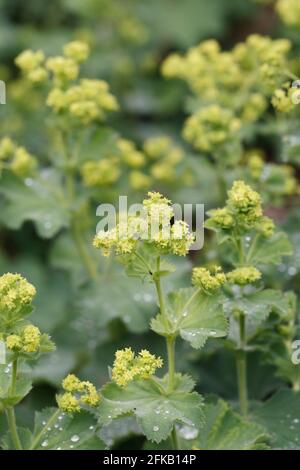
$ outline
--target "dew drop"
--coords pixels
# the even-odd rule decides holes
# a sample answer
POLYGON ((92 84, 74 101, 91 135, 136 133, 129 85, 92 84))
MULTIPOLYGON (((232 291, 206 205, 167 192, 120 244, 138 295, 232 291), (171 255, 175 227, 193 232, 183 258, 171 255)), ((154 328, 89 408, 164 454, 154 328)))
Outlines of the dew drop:
POLYGON ((75 443, 79 441, 80 439, 81 438, 77 435, 74 435, 70 438, 71 442, 75 443))
POLYGON ((56 451, 57 450, 61 450, 61 447, 57 447, 56 451))
POLYGON ((209 333, 211 336, 215 336, 217 333, 215 330, 211 330, 209 333))
POLYGON ((187 440, 191 440, 196 439, 198 435, 198 431, 196 428, 189 426, 184 426, 180 429, 179 433, 183 438, 187 440))
POLYGON ((94 428, 94 426, 92 425, 88 428, 91 430, 95 429, 94 428))
POLYGON ((46 448, 49 444, 48 440, 44 440, 41 444, 41 446, 45 448, 45 446, 46 448))
POLYGON ((154 433, 155 432, 159 431, 159 426, 154 426, 153 429, 154 433))
POLYGON ((293 421, 294 424, 298 424, 299 423, 299 419, 297 418, 296 417, 293 421))

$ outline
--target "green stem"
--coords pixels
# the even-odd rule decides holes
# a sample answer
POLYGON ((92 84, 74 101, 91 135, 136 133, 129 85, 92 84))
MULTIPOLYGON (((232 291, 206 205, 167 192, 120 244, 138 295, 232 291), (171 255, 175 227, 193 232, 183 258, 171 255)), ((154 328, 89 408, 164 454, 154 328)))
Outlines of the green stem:
POLYGON ((39 433, 35 438, 33 441, 31 446, 29 450, 33 450, 37 447, 41 440, 44 434, 47 430, 48 428, 52 426, 52 425, 56 420, 61 412, 60 409, 57 409, 51 416, 39 433))
POLYGON ((240 341, 239 348, 237 351, 237 370, 238 388, 240 407, 241 412, 245 417, 248 413, 248 403, 247 380, 247 368, 246 345, 246 323, 245 316, 242 312, 239 315, 239 329, 240 341))
POLYGON ((175 338, 173 337, 168 337, 166 340, 167 344, 168 364, 168 392, 171 394, 174 388, 175 376, 175 338))
POLYGON ((260 237, 260 235, 258 232, 254 237, 246 257, 247 262, 249 262, 254 251, 256 247, 258 241, 260 237))
MULTIPOLYGON (((168 393, 172 393, 174 389, 175 379, 175 343, 176 339, 173 335, 166 338, 167 349, 168 363, 168 393)), ((154 281, 156 288, 161 315, 165 317, 166 315, 165 303, 161 285, 160 277, 158 276, 154 281)), ((178 450, 180 449, 177 436, 175 424, 171 436, 173 444, 174 450, 178 450)), ((157 272, 161 271, 160 270, 160 257, 157 258, 157 272)))
MULTIPOLYGON (((76 191, 75 184, 75 179, 74 170, 73 166, 67 166, 65 172, 65 178, 66 190, 71 212, 72 221, 71 222, 71 230, 72 236, 83 264, 91 279, 96 280, 98 279, 98 272, 97 267, 90 255, 87 249, 79 227, 76 213, 73 213, 72 207, 74 200, 76 191)), ((71 154, 68 150, 68 146, 67 139, 62 134, 62 140, 65 152, 65 156, 66 164, 74 163, 77 159, 72 158, 71 154)))
POLYGON ((226 200, 227 196, 227 187, 226 180, 224 176, 225 174, 225 170, 222 164, 220 164, 220 158, 216 157, 214 160, 216 167, 216 171, 218 186, 219 187, 220 201, 223 202, 226 200))
POLYGON ((15 416, 14 409, 13 407, 9 407, 6 409, 6 413, 8 425, 12 440, 16 450, 22 450, 22 446, 18 433, 17 429, 15 416))
POLYGON ((180 450, 180 444, 179 446, 178 436, 176 431, 175 424, 171 434, 171 438, 174 451, 175 450, 180 450))
POLYGON ((71 229, 72 235, 83 264, 91 279, 96 280, 99 278, 97 268, 87 249, 76 220, 73 220, 71 224, 71 229))
POLYGON ((16 385, 17 380, 18 366, 18 359, 15 359, 12 364, 12 374, 10 390, 10 395, 14 396, 16 385))
MULTIPOLYGON (((17 450, 22 450, 22 447, 20 439, 18 433, 16 423, 14 408, 9 406, 6 410, 7 419, 8 425, 14 445, 17 450)), ((12 371, 11 382, 9 391, 11 396, 14 396, 16 387, 18 370, 18 358, 13 361, 12 367, 12 371)))

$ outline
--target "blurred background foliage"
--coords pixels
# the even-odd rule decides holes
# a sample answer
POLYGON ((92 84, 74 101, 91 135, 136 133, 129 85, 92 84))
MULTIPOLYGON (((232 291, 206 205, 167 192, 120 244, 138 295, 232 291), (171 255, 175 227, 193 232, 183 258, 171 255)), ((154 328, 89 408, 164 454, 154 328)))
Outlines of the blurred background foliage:
MULTIPOLYGON (((187 97, 189 93, 186 84, 178 80, 165 80, 161 74, 161 64, 172 51, 183 52, 206 38, 218 39, 224 49, 229 49, 253 32, 292 39, 295 53, 300 49, 299 35, 282 24, 271 6, 248 0, 56 0, 49 2, 38 0, 0 0, 0 79, 7 83, 7 104, 0 107, 1 137, 8 135, 47 164, 50 136, 46 124, 48 117, 41 90, 27 87, 14 63, 15 57, 24 49, 41 49, 48 55, 56 55, 66 42, 76 39, 87 41, 91 48, 91 56, 83 66, 83 76, 107 80, 120 105, 120 111, 109 119, 109 125, 117 133, 141 146, 145 138, 166 134, 184 149, 184 169, 194 177, 194 185, 186 184, 180 175, 168 184, 157 187, 178 202, 205 202, 207 208, 218 205, 219 196, 216 190, 214 165, 193 152, 182 139, 182 126, 188 114, 187 97)), ((58 350, 32 367, 37 387, 19 408, 19 419, 24 425, 32 421, 32 410, 54 403, 54 393, 63 377, 71 371, 101 386, 108 378, 108 365, 112 363, 115 350, 131 344, 136 350, 151 345, 151 352, 164 355, 164 342, 148 331, 148 320, 157 311, 152 286, 126 278, 118 268, 111 269, 101 260, 101 271, 108 273, 96 288, 85 283, 81 265, 68 233, 61 230, 57 234, 46 236, 24 217, 25 223, 12 227, 2 210, 0 240, 1 245, 0 262, 1 272, 20 272, 38 288, 33 321, 53 336, 58 350)), ((181 343, 177 356, 178 369, 192 373, 197 380, 201 393, 219 393, 222 398, 236 401, 235 370, 230 351, 226 352, 212 342, 200 352, 193 351, 181 343)), ((299 249, 299 208, 292 198, 275 207, 270 202, 268 210, 288 231, 296 249, 295 257, 267 273, 269 285, 284 285, 285 289, 299 289, 300 254, 299 249)), ((283 382, 262 352, 255 351, 250 357, 250 398, 260 400, 269 397, 283 382), (260 368, 254 367, 258 362, 266 364, 260 368)), ((279 161, 285 155, 275 129, 255 129, 250 138, 250 146, 258 145, 266 151, 268 163, 279 161)), ((178 264, 178 272, 170 280, 172 287, 188 285, 194 256, 178 264)), ((97 203, 105 201, 106 196, 113 200, 120 194, 127 194, 127 179, 122 179, 107 192, 102 192, 97 203)), ((197 262, 214 260, 217 256, 214 241, 207 237, 204 250, 197 257, 197 262)), ((24 194, 15 183, 13 196, 23 211, 24 194)), ((0 193, 7 195, 13 182, 0 181, 0 193)), ((88 226, 94 229, 97 219, 92 209, 88 226)), ((102 140, 100 146, 110 145, 108 137, 108 143, 102 140)), ((274 175, 273 185, 280 184, 274 175)), ((1 209, 7 203, 1 200, 1 209)))

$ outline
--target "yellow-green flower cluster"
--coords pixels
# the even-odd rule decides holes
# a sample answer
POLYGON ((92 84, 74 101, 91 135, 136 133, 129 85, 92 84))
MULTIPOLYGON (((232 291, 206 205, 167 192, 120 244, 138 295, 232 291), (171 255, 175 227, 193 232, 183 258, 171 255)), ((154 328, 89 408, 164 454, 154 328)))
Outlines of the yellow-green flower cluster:
POLYGON ((295 109, 296 105, 293 101, 293 93, 295 93, 295 89, 289 87, 289 88, 285 89, 287 88, 276 89, 272 98, 272 104, 276 110, 282 113, 289 113, 295 109))
POLYGON ((6 273, 0 277, 0 315, 3 311, 4 313, 17 312, 21 310, 21 309, 30 305, 36 293, 35 287, 19 274, 6 273))
POLYGON ((53 88, 48 97, 47 104, 57 113, 64 114, 73 119, 86 125, 94 121, 103 121, 107 112, 115 111, 119 108, 115 97, 110 93, 108 84, 104 80, 82 79, 78 84, 70 87, 65 90, 57 87, 53 88))
POLYGON ((277 0, 276 7, 277 11, 284 23, 288 24, 287 25, 295 27, 300 28, 300 4, 298 0, 277 0))
POLYGON ((70 374, 62 381, 62 387, 65 392, 57 397, 57 402, 59 407, 62 411, 70 413, 79 412, 81 409, 82 405, 85 405, 93 407, 97 406, 100 400, 100 396, 95 387, 91 382, 87 381, 80 381, 74 374, 70 374))
POLYGON ((222 271, 221 267, 217 266, 213 266, 210 270, 202 267, 197 267, 193 269, 192 276, 192 284, 197 287, 204 291, 204 292, 208 294, 212 294, 216 292, 225 284, 226 280, 226 275, 222 271))
POLYGON ((215 209, 208 212, 209 219, 206 221, 205 226, 210 229, 218 231, 219 230, 228 231, 228 233, 236 229, 240 232, 248 231, 254 229, 261 230, 264 236, 271 236, 273 232, 273 229, 269 219, 264 217, 262 207, 261 198, 259 194, 243 181, 235 181, 232 187, 228 192, 228 197, 225 208, 215 209))
POLYGON ((250 172, 251 177, 255 180, 259 180, 262 174, 264 167, 264 157, 263 152, 262 152, 258 149, 254 149, 245 153, 245 159, 250 172))
POLYGON ((23 330, 18 333, 10 334, 6 339, 6 345, 8 349, 18 352, 29 353, 34 353, 38 351, 40 347, 41 343, 41 338, 42 336, 40 330, 36 326, 32 325, 26 325, 23 330))
POLYGON ((150 171, 151 175, 156 181, 171 182, 176 178, 176 170, 177 166, 182 160, 184 155, 182 148, 174 144, 168 136, 159 136, 146 139, 143 146, 144 152, 150 162, 153 161, 150 171))
POLYGON ((252 266, 249 266, 245 267, 241 267, 234 270, 228 273, 227 274, 227 278, 228 282, 232 284, 236 284, 242 286, 254 283, 261 279, 262 275, 260 271, 254 267, 252 266))
POLYGON ((217 105, 212 105, 203 108, 187 119, 183 133, 184 138, 194 146, 197 150, 213 154, 227 144, 233 142, 237 139, 237 132, 239 131, 241 123, 233 114, 230 109, 224 109, 217 105))
POLYGON ((116 351, 112 372, 112 379, 119 387, 126 387, 132 380, 144 380, 148 379, 155 374, 157 368, 162 367, 163 363, 162 359, 153 355, 148 350, 141 350, 136 356, 130 347, 125 349, 116 351))
POLYGON ((93 245, 97 248, 101 249, 104 256, 108 256, 113 249, 119 254, 129 254, 133 252, 137 244, 140 240, 156 248, 162 253, 172 253, 181 256, 185 256, 188 252, 190 247, 194 241, 194 237, 190 232, 187 223, 177 219, 172 225, 171 221, 174 216, 174 212, 170 201, 159 193, 149 192, 141 207, 141 214, 137 216, 124 217, 124 213, 121 220, 113 229, 106 231, 99 231, 94 239, 93 245))
POLYGON ((23 178, 33 174, 37 166, 37 159, 27 151, 24 147, 16 145, 10 138, 4 137, 0 142, 0 169, 6 168, 12 171, 16 175, 23 178))
POLYGON ((265 216, 261 218, 261 219, 257 225, 256 227, 257 231, 263 235, 264 237, 268 238, 273 235, 273 234, 275 230, 275 224, 273 220, 269 217, 265 216))
POLYGON ((152 177, 146 174, 141 171, 135 170, 134 170, 130 172, 129 179, 130 187, 134 189, 135 190, 139 191, 147 189, 151 186, 153 181, 152 177))
POLYGON ((208 211, 208 214, 211 220, 213 220, 215 224, 219 227, 223 229, 229 229, 233 227, 234 225, 234 218, 230 211, 227 207, 223 207, 225 208, 219 208, 208 211))
POLYGON ((117 146, 120 152, 122 161, 127 165, 132 168, 136 168, 135 169, 143 167, 145 165, 146 161, 145 155, 140 151, 138 150, 133 142, 125 139, 119 139, 117 143, 117 146))
POLYGON ((84 61, 89 57, 90 51, 89 46, 87 43, 80 41, 76 40, 78 41, 73 41, 67 44, 63 47, 64 56, 74 60, 75 62, 79 62, 80 63, 84 61))
POLYGON ((79 68, 77 63, 72 59, 62 56, 55 56, 47 59, 46 64, 46 69, 53 74, 54 81, 58 84, 64 84, 65 82, 72 81, 76 80, 79 74, 79 68))
POLYGON ((138 44, 142 44, 146 42, 149 36, 148 32, 146 28, 143 23, 136 18, 132 16, 132 17, 127 16, 122 19, 119 24, 118 31, 121 37, 127 41, 131 43, 138 44))
POLYGON ((39 50, 35 52, 29 49, 24 51, 16 57, 15 61, 16 65, 20 68, 25 77, 32 82, 37 83, 45 81, 47 79, 48 75, 47 71, 44 65, 45 60, 45 56, 43 51, 39 50))
POLYGON ((262 212, 261 199, 260 195, 249 186, 242 181, 235 181, 231 189, 228 193, 229 197, 227 201, 227 205, 236 216, 240 224, 251 227, 255 225, 259 221, 262 216, 262 212))
POLYGON ((253 122, 260 118, 267 108, 269 98, 275 89, 282 85, 287 62, 287 55, 292 44, 286 39, 274 40, 268 37, 254 34, 249 36, 245 42, 237 44, 231 51, 222 51, 217 41, 213 40, 204 41, 197 46, 189 49, 186 55, 173 54, 169 56, 163 64, 162 71, 166 77, 177 77, 186 81, 196 95, 200 97, 201 105, 217 104, 221 107, 231 109, 242 121, 253 122))
POLYGON ((83 164, 80 170, 84 185, 88 187, 95 187, 108 185, 113 183, 117 181, 120 175, 119 161, 117 157, 112 156, 111 158, 104 158, 98 161, 88 161, 83 164))

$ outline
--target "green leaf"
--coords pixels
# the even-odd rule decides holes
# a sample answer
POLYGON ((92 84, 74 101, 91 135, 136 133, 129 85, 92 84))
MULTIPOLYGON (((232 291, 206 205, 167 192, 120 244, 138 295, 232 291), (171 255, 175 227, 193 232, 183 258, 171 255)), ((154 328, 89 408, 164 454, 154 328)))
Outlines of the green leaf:
POLYGON ((289 302, 287 297, 282 292, 271 289, 267 289, 260 291, 255 291, 248 294, 242 292, 241 297, 233 298, 229 298, 224 304, 225 313, 230 314, 236 310, 241 311, 248 317, 249 321, 259 323, 264 321, 272 311, 276 311, 280 313, 284 313, 288 311, 289 307, 289 302))
POLYGON ((210 296, 203 293, 194 288, 186 288, 169 294, 166 307, 166 319, 161 313, 151 321, 151 328, 160 335, 167 336, 179 334, 182 338, 190 343, 192 347, 197 349, 203 347, 208 338, 219 338, 227 335, 228 327, 228 323, 223 311, 222 304, 222 297, 219 295, 210 296))
POLYGON ((36 412, 34 429, 33 442, 36 441, 36 450, 84 450, 88 449, 93 450, 102 450, 106 447, 101 440, 95 434, 96 426, 95 419, 89 413, 82 411, 73 415, 58 413, 56 408, 47 408, 40 412, 36 412))
MULTIPOLYGON (((30 446, 32 441, 32 434, 30 430, 26 428, 22 428, 18 427, 18 434, 23 449, 29 449, 30 446)), ((0 442, 1 448, 4 450, 15 450, 15 446, 12 440, 11 433, 8 431, 3 437, 0 442)))
POLYGON ((300 392, 294 392, 291 390, 281 390, 270 399, 262 404, 257 403, 254 408, 253 415, 253 419, 267 429, 271 437, 271 444, 273 449, 293 450, 300 450, 300 392))
POLYGON ((115 419, 108 424, 102 427, 99 435, 101 439, 105 442, 108 447, 112 447, 114 445, 118 442, 124 440, 122 439, 127 439, 131 436, 140 435, 141 431, 134 417, 123 417, 115 419))
POLYGON ((260 237, 252 254, 248 260, 249 264, 257 265, 266 264, 280 264, 284 256, 289 256, 293 254, 293 249, 291 244, 287 236, 284 232, 277 232, 272 237, 266 238, 260 237))
MULTIPOLYGON (((267 438, 266 432, 264 428, 243 418, 232 410, 226 402, 220 400, 216 403, 209 403, 204 406, 205 423, 201 431, 197 440, 194 445, 201 450, 251 450, 266 447, 264 443, 267 438)), ((180 433, 184 438, 184 433, 180 433)))
POLYGON ((5 196, 5 202, 1 208, 1 221, 7 226, 12 229, 19 229, 25 221, 31 221, 35 224, 38 234, 43 238, 51 238, 60 230, 69 225, 70 215, 66 204, 66 200, 64 194, 60 188, 60 182, 55 174, 50 170, 46 170, 35 178, 26 178, 24 181, 8 172, 4 172, 1 178, 0 192, 5 196))
POLYGON ((11 393, 10 389, 12 380, 12 367, 7 365, 0 365, 0 401, 3 405, 8 406, 13 406, 20 402, 32 389, 32 383, 30 378, 26 375, 22 373, 18 374, 14 393, 11 393))
POLYGON ((202 402, 202 397, 195 392, 191 392, 193 385, 189 377, 177 375, 174 391, 170 394, 162 393, 162 389, 166 386, 166 378, 162 379, 157 379, 157 383, 153 380, 145 380, 130 383, 126 388, 120 388, 116 384, 112 383, 107 384, 102 390, 103 397, 100 403, 98 411, 100 424, 107 425, 113 419, 125 414, 132 413, 136 416, 137 420, 148 440, 150 440, 158 443, 168 437, 176 423, 181 423, 193 426, 199 426, 203 423, 202 402))
POLYGON ((101 282, 93 283, 78 290, 78 295, 75 304, 76 310, 90 322, 94 322, 95 329, 101 329, 111 321, 116 318, 121 318, 129 330, 136 333, 146 331, 148 327, 149 318, 153 313, 155 302, 154 288, 151 284, 143 285, 134 280, 118 273, 114 273, 110 277, 101 279, 101 282))

